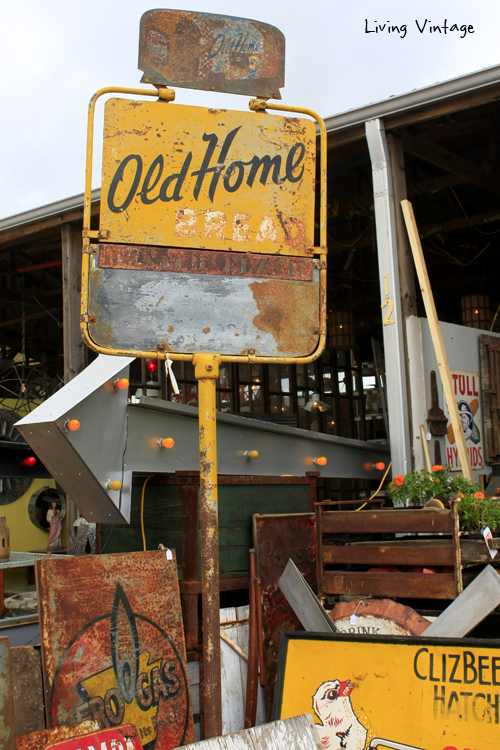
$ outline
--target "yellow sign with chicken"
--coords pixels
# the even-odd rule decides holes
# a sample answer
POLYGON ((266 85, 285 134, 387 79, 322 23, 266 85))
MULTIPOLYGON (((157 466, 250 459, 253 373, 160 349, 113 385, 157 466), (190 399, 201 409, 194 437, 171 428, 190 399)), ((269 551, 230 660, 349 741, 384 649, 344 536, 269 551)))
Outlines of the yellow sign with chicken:
POLYGON ((325 750, 497 750, 500 745, 500 641, 378 637, 284 633, 281 640, 273 718, 285 718, 309 711, 314 719, 325 750))
POLYGON ((314 233, 316 130, 315 123, 310 119, 272 115, 265 112, 251 113, 169 104, 163 101, 151 102, 115 98, 106 101, 105 112, 100 222, 100 237, 114 243, 210 249, 292 256, 314 256, 314 233))

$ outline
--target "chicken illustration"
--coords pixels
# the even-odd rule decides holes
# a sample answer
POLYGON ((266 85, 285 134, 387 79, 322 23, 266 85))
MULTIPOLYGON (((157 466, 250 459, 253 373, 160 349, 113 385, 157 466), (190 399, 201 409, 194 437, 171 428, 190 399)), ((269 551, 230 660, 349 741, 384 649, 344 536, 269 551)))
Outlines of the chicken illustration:
POLYGON ((335 680, 325 682, 320 685, 313 697, 313 706, 314 710, 321 720, 323 725, 316 725, 321 738, 324 750, 364 750, 367 731, 357 718, 351 704, 350 694, 355 687, 349 685, 349 680, 343 681, 335 680))

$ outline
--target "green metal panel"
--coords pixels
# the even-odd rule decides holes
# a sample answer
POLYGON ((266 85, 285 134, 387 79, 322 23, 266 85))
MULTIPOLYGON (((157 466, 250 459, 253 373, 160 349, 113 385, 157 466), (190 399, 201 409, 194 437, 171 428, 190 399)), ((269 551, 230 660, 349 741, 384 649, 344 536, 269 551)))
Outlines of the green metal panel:
MULTIPOLYGON (((309 484, 262 485, 219 485, 218 491, 219 505, 219 543, 220 575, 225 578, 245 576, 249 574, 248 562, 249 550, 253 546, 252 535, 252 514, 300 513, 309 511, 309 484)), ((182 487, 178 485, 155 485, 150 482, 146 487, 144 503, 144 522, 147 550, 157 549, 159 543, 176 551, 179 569, 182 563, 182 487)), ((124 526, 102 524, 102 542, 106 553, 142 551, 142 540, 140 514, 142 485, 134 485, 132 493, 131 524, 124 526)), ((197 549, 201 550, 201 541, 199 537, 197 549)), ((182 569, 178 573, 182 580, 182 569)))

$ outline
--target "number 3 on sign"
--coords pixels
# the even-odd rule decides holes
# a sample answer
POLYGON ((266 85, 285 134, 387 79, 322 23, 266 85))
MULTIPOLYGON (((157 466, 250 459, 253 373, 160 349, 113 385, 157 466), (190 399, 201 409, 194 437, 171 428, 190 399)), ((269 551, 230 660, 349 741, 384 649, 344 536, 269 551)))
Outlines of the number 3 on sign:
POLYGON ((381 303, 381 308, 387 307, 388 308, 383 318, 383 326, 396 323, 395 319, 391 317, 394 309, 394 302, 390 299, 386 299, 381 303))

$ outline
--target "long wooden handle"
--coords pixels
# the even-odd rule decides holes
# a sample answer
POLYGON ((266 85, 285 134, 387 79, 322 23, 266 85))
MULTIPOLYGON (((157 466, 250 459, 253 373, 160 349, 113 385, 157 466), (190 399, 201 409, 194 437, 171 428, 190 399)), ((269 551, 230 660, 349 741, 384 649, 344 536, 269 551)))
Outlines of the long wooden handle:
POLYGON ((458 406, 454 395, 450 370, 439 323, 418 231, 411 201, 403 200, 401 204, 418 277, 437 361, 443 385, 444 393, 448 408, 451 423, 455 437, 463 474, 467 479, 474 481, 470 460, 466 445, 465 436, 462 429, 458 406))

